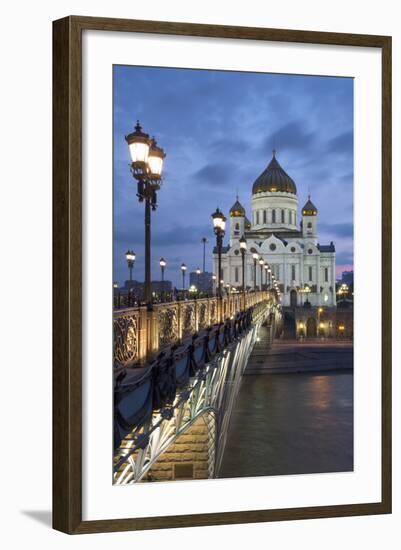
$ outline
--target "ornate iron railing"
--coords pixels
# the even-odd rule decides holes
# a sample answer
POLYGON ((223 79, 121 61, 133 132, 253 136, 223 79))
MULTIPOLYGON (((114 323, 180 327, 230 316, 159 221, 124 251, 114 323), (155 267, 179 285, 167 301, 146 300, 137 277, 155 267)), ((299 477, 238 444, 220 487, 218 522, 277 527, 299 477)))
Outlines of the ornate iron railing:
POLYGON ((214 418, 213 441, 214 455, 209 468, 209 477, 213 477, 218 470, 223 452, 228 422, 241 377, 251 352, 261 323, 266 319, 279 318, 282 312, 273 298, 268 297, 223 323, 206 329, 202 333, 194 335, 186 344, 172 346, 160 353, 151 366, 143 370, 122 368, 116 371, 114 428, 115 435, 114 479, 117 484, 133 483, 141 480, 164 451, 202 415, 208 415, 214 418))
POLYGON ((241 311, 245 311, 259 303, 274 298, 273 292, 267 291, 244 293, 239 293, 225 296, 220 300, 214 297, 153 304, 151 311, 145 306, 139 306, 114 310, 114 360, 118 365, 129 366, 143 363, 165 347, 192 336, 196 332, 235 316, 241 311))

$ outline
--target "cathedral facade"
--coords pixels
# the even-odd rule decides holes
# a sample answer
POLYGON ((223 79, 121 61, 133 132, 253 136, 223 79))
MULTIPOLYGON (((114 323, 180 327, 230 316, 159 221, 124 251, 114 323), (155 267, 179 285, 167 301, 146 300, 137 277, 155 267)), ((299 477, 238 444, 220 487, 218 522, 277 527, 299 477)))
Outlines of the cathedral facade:
MULTIPOLYGON (((242 288, 242 257, 240 249, 240 239, 246 239, 245 267, 245 287, 249 289, 259 289, 271 284, 271 273, 279 285, 282 306, 299 307, 307 305, 332 307, 336 305, 335 247, 333 243, 323 245, 318 242, 318 210, 309 197, 298 218, 298 199, 296 184, 280 165, 273 151, 273 156, 267 167, 255 181, 252 188, 252 212, 249 220, 238 198, 230 210, 229 244, 223 247, 222 260, 222 278, 225 284, 238 289, 242 288), (260 268, 259 259, 267 263, 271 271, 270 278, 267 270, 260 268), (255 253, 258 257, 255 271, 255 253)), ((213 257, 215 274, 217 272, 217 254, 215 249, 213 257)))

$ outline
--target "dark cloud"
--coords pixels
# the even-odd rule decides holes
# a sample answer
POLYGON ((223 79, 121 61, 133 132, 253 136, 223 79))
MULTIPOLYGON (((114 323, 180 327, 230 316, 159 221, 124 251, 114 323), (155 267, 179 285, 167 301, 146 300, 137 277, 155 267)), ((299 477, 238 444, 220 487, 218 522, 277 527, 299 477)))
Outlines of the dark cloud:
POLYGON ((240 138, 236 139, 227 137, 229 138, 222 138, 218 140, 211 142, 209 148, 211 155, 223 155, 225 158, 230 157, 232 158, 232 155, 239 155, 243 156, 247 154, 251 150, 252 146, 250 142, 240 138))
POLYGON ((351 155, 353 151, 353 131, 348 131, 339 135, 328 141, 327 146, 327 151, 330 153, 343 154, 347 154, 351 155))
POLYGON ((334 237, 353 237, 353 223, 326 223, 324 222, 319 224, 319 228, 320 232, 323 232, 333 236, 334 237))
POLYGON ((306 128, 307 120, 300 121, 298 120, 289 122, 282 126, 276 131, 271 134, 264 142, 264 149, 277 149, 280 153, 282 152, 306 150, 313 144, 316 138, 315 134, 306 128))
POLYGON ((340 252, 336 254, 336 263, 339 265, 353 265, 353 256, 351 253, 347 252, 340 252))
MULTIPOLYGON (((179 225, 174 222, 166 228, 160 227, 160 223, 157 224, 157 230, 153 229, 152 242, 154 246, 174 247, 174 246, 190 244, 199 236, 199 239, 210 231, 210 227, 206 223, 203 225, 179 225)), ((114 231, 114 242, 126 247, 130 247, 138 245, 143 246, 144 230, 143 224, 138 220, 139 223, 127 225, 114 231)))
POLYGON ((230 182, 230 176, 232 176, 233 169, 232 165, 220 163, 206 165, 194 173, 194 179, 198 182, 205 185, 210 186, 219 186, 224 185, 230 182))
POLYGON ((173 225, 166 230, 156 234, 153 241, 155 246, 167 246, 165 247, 181 245, 192 244, 198 240, 200 240, 203 235, 209 233, 210 229, 209 225, 202 225, 204 226, 192 225, 181 226, 179 225, 173 225))

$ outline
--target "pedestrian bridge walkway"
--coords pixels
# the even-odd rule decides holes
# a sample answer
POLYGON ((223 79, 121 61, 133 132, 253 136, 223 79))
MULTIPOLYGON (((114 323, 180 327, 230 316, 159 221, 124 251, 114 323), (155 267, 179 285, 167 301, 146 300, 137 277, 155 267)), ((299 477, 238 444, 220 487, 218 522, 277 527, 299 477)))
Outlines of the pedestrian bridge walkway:
POLYGON ((115 339, 114 436, 114 480, 118 485, 153 479, 157 473, 159 479, 166 479, 166 470, 177 472, 191 472, 194 468, 178 468, 176 462, 190 462, 195 457, 203 477, 215 477, 222 459, 230 415, 240 386, 240 382, 262 325, 266 325, 272 338, 280 328, 281 310, 274 292, 258 292, 204 304, 203 315, 200 303, 166 304, 150 311, 126 310, 116 312, 114 321, 115 339), (206 438, 194 437, 183 455, 175 456, 159 474, 155 464, 164 460, 179 439, 194 428, 199 428, 199 419, 207 426, 206 438), (210 324, 214 317, 224 316, 224 322, 210 324), (169 331, 165 324, 167 319, 173 328, 169 331), (187 326, 198 329, 192 333, 187 326))

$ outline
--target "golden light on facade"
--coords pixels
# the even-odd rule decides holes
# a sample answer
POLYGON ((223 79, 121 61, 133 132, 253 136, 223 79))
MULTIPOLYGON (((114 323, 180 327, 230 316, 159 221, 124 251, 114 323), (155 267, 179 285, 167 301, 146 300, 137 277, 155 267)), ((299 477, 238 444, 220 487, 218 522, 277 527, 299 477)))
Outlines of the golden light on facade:
POLYGON ((342 332, 345 331, 345 325, 342 324, 338 326, 338 330, 342 332))

